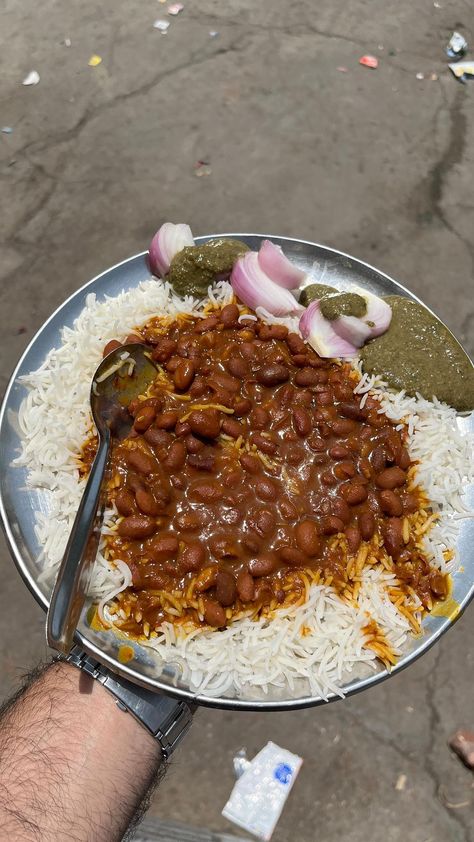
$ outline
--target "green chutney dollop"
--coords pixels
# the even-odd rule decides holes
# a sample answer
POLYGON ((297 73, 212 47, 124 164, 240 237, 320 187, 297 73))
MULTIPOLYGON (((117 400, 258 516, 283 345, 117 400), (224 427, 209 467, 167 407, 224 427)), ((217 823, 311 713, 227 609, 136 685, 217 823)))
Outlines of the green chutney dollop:
POLYGON ((429 401, 434 396, 461 412, 474 409, 474 367, 466 353, 448 329, 423 306, 404 297, 394 295, 383 298, 392 307, 392 319, 388 330, 382 335, 368 342, 360 352, 364 372, 380 375, 393 388, 406 391, 409 396, 419 393, 429 401))
POLYGON ((213 283, 218 276, 230 273, 236 260, 250 249, 243 242, 236 240, 219 238, 197 246, 185 247, 173 258, 167 278, 170 282, 176 294, 180 296, 191 295, 198 297, 206 296, 209 285, 213 283))
POLYGON ((333 321, 342 316, 352 316, 360 318, 366 314, 367 310, 367 304, 364 298, 356 293, 345 292, 334 295, 330 295, 322 298, 320 306, 322 315, 329 321, 333 321))
POLYGON ((307 307, 312 301, 321 299, 325 296, 329 295, 338 294, 338 290, 331 286, 323 284, 311 284, 305 287, 304 287, 300 295, 300 302, 303 306, 307 307))

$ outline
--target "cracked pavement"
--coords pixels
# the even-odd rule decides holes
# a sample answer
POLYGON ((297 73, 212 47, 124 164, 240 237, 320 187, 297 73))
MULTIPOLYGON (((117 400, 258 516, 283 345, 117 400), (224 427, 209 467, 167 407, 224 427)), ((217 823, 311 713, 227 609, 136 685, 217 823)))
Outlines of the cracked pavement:
MULTIPOLYGON (((164 220, 188 221, 196 234, 224 231, 262 231, 318 241, 351 253, 394 276, 427 301, 473 353, 474 198, 473 86, 461 86, 449 72, 443 48, 454 28, 461 29, 474 47, 471 0, 398 2, 396 7, 373 0, 354 0, 350 3, 270 0, 189 0, 164 37, 152 28, 153 20, 166 14, 156 0, 68 4, 53 0, 18 4, 5 0, 2 19, 4 73, 0 94, 1 125, 13 126, 14 134, 0 134, 0 249, 0 339, 1 345, 0 390, 4 387, 17 358, 42 322, 69 294, 95 274, 146 247, 153 232, 164 220), (379 56, 377 72, 357 65, 363 52, 379 56), (23 87, 20 82, 32 68, 41 73, 38 87, 23 87), (210 161, 212 175, 196 179, 194 169, 197 160, 210 161), (97 68, 86 65, 92 52, 103 56, 97 68)), ((275 842, 327 842, 343 839, 353 842, 467 842, 474 839, 474 777, 450 754, 445 741, 458 726, 473 727, 473 610, 469 610, 437 647, 409 669, 363 695, 313 710, 262 715, 202 710, 151 807, 152 815, 233 832, 220 813, 233 785, 232 755, 243 744, 252 756, 269 738, 304 756, 304 765, 273 838, 275 842), (407 776, 404 790, 394 788, 401 774, 407 776)), ((3 585, 0 596, 0 626, 3 639, 1 693, 6 694, 23 671, 44 655, 44 618, 13 569, 3 542, 0 555, 3 585)))

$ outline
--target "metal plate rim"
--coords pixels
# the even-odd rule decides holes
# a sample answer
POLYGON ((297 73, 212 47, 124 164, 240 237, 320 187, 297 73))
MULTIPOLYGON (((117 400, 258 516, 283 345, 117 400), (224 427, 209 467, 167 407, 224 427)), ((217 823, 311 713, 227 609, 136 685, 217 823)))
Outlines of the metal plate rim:
MULTIPOLYGON (((253 711, 278 711, 316 706, 327 702, 321 697, 306 696, 299 699, 286 699, 275 701, 235 699, 202 695, 138 673, 133 667, 120 663, 78 632, 76 636, 77 643, 90 655, 124 677, 149 689, 213 708, 253 711)), ((404 655, 391 671, 383 670, 361 679, 355 679, 344 687, 344 698, 353 695, 381 682, 400 672, 428 651, 460 617, 474 596, 474 580, 469 591, 459 605, 459 612, 455 618, 445 618, 438 629, 415 650, 404 655)), ((40 327, 26 347, 16 365, 8 382, 0 410, 0 431, 3 427, 8 406, 9 397, 23 363, 43 332, 68 304, 100 281, 102 277, 140 258, 145 258, 147 251, 141 251, 104 270, 77 289, 57 307, 40 327)), ((368 263, 340 250, 311 241, 269 234, 234 232, 226 232, 195 237, 196 244, 216 237, 251 238, 276 240, 323 250, 337 258, 344 258, 370 271, 392 283, 409 298, 421 304, 432 313, 431 309, 417 296, 406 287, 386 273, 368 263)), ((8 519, 2 492, 0 488, 0 518, 11 555, 21 577, 43 610, 47 610, 49 601, 40 589, 37 582, 26 567, 18 547, 8 519)), ((327 701, 337 701, 340 697, 331 694, 327 701)))

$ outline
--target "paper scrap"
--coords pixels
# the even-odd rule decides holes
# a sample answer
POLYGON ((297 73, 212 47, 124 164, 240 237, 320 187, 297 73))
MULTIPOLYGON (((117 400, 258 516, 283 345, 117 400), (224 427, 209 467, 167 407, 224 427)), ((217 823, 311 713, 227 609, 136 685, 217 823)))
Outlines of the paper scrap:
POLYGON ((369 55, 363 55, 359 60, 359 64, 367 67, 373 69, 377 69, 379 63, 377 57, 369 55))
POLYGON ((169 22, 162 19, 158 19, 153 23, 153 27, 158 30, 163 34, 166 34, 170 24, 169 22))
POLYGON ((24 79, 22 83, 24 86, 28 86, 37 85, 40 80, 40 75, 36 70, 32 70, 24 79))
POLYGON ((88 62, 88 66, 92 67, 96 67, 102 63, 102 59, 100 55, 93 54, 90 58, 88 62))

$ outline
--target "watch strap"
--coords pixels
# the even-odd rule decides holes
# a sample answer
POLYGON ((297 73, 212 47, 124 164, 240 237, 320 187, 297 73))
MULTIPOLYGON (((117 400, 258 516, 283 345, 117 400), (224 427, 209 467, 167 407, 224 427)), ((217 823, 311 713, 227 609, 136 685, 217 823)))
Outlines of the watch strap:
POLYGON ((80 647, 75 646, 67 656, 61 656, 57 659, 72 664, 102 684, 115 698, 120 709, 131 714, 160 744, 164 759, 168 759, 189 729, 196 706, 173 698, 167 695, 151 691, 131 682, 119 675, 112 672, 106 667, 83 651, 80 647))

